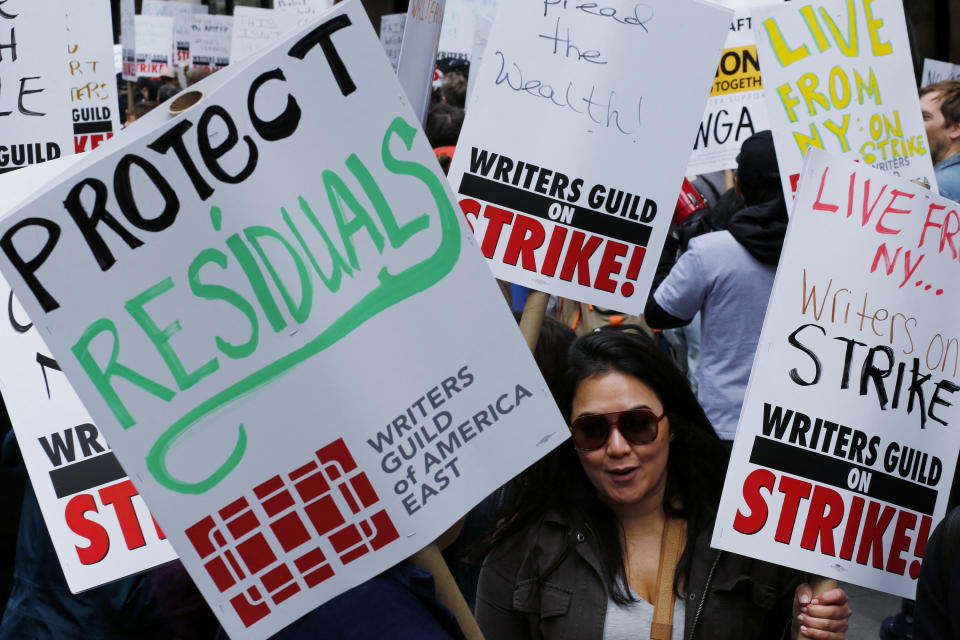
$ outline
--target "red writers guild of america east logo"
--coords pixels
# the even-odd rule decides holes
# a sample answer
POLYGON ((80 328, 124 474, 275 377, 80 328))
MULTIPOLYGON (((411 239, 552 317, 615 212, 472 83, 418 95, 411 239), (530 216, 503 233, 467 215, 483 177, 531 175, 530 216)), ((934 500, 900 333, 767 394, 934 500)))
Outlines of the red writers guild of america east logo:
POLYGON ((375 509, 379 499, 365 473, 360 469, 341 438, 316 452, 315 459, 291 472, 275 476, 253 488, 252 496, 243 496, 186 529, 186 534, 201 559, 208 574, 221 593, 225 593, 242 622, 248 627, 269 615, 276 606, 299 592, 314 587, 336 574, 336 568, 382 548, 400 536, 385 509, 375 509))

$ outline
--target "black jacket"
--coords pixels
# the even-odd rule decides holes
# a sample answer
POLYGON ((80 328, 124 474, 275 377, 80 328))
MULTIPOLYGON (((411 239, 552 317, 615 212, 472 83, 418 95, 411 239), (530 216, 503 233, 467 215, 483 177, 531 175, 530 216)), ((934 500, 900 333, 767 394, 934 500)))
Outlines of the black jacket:
POLYGON ((917 586, 916 605, 914 616, 914 639, 919 640, 943 640, 960 638, 960 506, 951 511, 930 536, 925 551, 917 586))
MULTIPOLYGON (((486 638, 501 640, 598 640, 602 637, 608 597, 602 579, 596 540, 589 528, 552 511, 536 526, 510 538, 488 555, 481 571, 477 597, 477 619, 486 638)), ((686 601, 684 639, 744 640, 778 638, 789 634, 795 589, 807 577, 797 571, 709 548, 711 530, 699 531, 688 583, 683 594, 686 601)))

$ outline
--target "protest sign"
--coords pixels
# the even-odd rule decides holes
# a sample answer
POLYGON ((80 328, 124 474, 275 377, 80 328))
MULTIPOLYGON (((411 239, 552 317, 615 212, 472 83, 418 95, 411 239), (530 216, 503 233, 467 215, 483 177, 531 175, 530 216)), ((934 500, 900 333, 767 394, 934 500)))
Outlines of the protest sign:
POLYGON ((312 22, 320 15, 334 4, 334 0, 275 0, 274 7, 277 11, 296 14, 297 18, 296 27, 302 27, 312 22))
POLYGON ((231 31, 233 22, 233 16, 213 15, 194 15, 191 20, 190 29, 190 64, 194 67, 203 67, 213 71, 226 67, 230 62, 231 31))
POLYGON ((135 17, 135 5, 134 0, 120 0, 120 32, 122 60, 121 76, 123 80, 135 82, 137 78, 136 67, 135 17))
POLYGON ((70 77, 69 95, 70 113, 73 130, 73 151, 79 153, 97 148, 100 144, 114 135, 120 128, 119 111, 117 106, 116 79, 117 68, 114 64, 110 6, 98 0, 72 0, 67 6, 67 67, 70 77))
POLYGON ((161 16, 151 16, 137 15, 135 19, 137 77, 157 77, 162 73, 165 67, 172 66, 173 46, 173 18, 161 16))
MULTIPOLYGON (((475 24, 474 39, 471 57, 471 64, 478 68, 482 60, 493 23, 489 20, 481 16, 475 16, 475 24)), ((469 101, 473 91, 473 87, 475 83, 476 74, 468 74, 468 81, 466 102, 469 106, 469 101)))
POLYGON ((404 23, 403 38, 397 68, 397 76, 407 95, 415 113, 419 116, 421 123, 425 121, 434 79, 434 73, 438 41, 443 17, 445 0, 410 0, 408 10, 404 23))
POLYGON ((462 206, 496 277, 521 285, 624 312, 642 312, 672 216, 696 131, 732 12, 706 2, 663 0, 638 4, 627 14, 603 11, 591 4, 501 4, 478 75, 470 108, 449 173, 451 185, 459 191, 462 206), (636 65, 636 60, 674 60, 676 65, 636 65), (684 82, 676 82, 675 68, 685 69, 684 82), (677 33, 697 33, 697 38, 678 38, 677 33))
POLYGON ((496 14, 497 6, 497 0, 447 0, 444 15, 437 55, 438 59, 452 58, 471 61, 471 55, 474 46, 475 22, 478 17, 492 22, 496 14))
POLYGON ((336 4, 321 20, 252 59, 191 110, 129 140, 119 136, 0 222, 1 269, 231 638, 265 638, 319 604, 378 573, 431 542, 477 502, 566 437, 566 427, 481 256, 359 1, 336 4), (427 322, 455 308, 458 322, 427 322))
POLYGON ((934 83, 946 80, 960 80, 960 66, 947 62, 926 58, 924 58, 921 80, 921 88, 934 83))
POLYGON ((381 16, 380 39, 384 47, 385 52, 395 70, 397 68, 403 36, 406 17, 405 13, 398 14, 389 14, 381 16))
POLYGON ((209 6, 173 0, 143 0, 141 15, 170 17, 174 19, 173 28, 174 47, 173 59, 175 64, 185 66, 190 64, 190 50, 189 45, 191 30, 192 16, 196 14, 208 14, 209 6))
POLYGON ((936 183, 919 106, 903 9, 901 0, 823 0, 815 2, 796 2, 755 9, 752 14, 767 101, 784 193, 789 201, 793 195, 804 155, 811 146, 827 150, 912 180, 924 181, 936 190, 936 183))
POLYGON ((63 45, 67 28, 64 4, 56 3, 53 8, 24 0, 13 0, 0 6, 0 174, 57 158, 70 151, 72 144, 70 123, 63 108, 68 91, 67 77, 64 73, 63 45), (50 34, 56 34, 59 47, 50 47, 50 34))
POLYGON ((770 0, 723 0, 719 3, 735 10, 730 24, 724 49, 720 57, 707 105, 699 127, 686 174, 693 175, 737 168, 736 159, 743 141, 755 133, 770 128, 750 11, 752 7, 770 4, 770 0))
POLYGON ((808 153, 742 410, 712 546, 910 598, 912 599, 927 536, 945 512, 960 441, 956 395, 960 347, 954 320, 960 312, 959 293, 950 276, 959 255, 952 236, 960 225, 957 204, 896 176, 812 148, 808 153))
POLYGON ((244 59, 270 46, 289 34, 297 28, 297 16, 289 12, 281 12, 271 9, 237 6, 234 10, 234 18, 231 34, 231 58, 234 63, 244 59))

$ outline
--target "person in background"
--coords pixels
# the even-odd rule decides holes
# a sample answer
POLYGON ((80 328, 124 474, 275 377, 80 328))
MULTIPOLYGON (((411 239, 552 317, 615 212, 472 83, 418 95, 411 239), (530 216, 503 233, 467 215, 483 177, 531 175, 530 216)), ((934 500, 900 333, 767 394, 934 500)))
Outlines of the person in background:
POLYGON ((732 214, 725 230, 707 233, 691 239, 687 248, 649 299, 644 314, 646 322, 656 330, 687 325, 700 311, 701 317, 701 340, 698 397, 712 425, 723 440, 732 442, 735 432, 785 235, 788 219, 771 132, 766 129, 745 140, 738 156, 736 184, 746 206, 732 214))
POLYGON ((932 532, 926 546, 917 585, 913 636, 914 640, 946 640, 960 638, 960 508, 954 508, 932 532))
POLYGON ((579 338, 569 350, 562 406, 573 440, 554 449, 534 471, 525 472, 494 535, 480 575, 476 615, 485 637, 500 640, 616 640, 632 638, 796 639, 801 632, 814 639, 835 640, 843 638, 851 612, 843 589, 833 589, 814 597, 801 572, 709 548, 726 467, 727 453, 674 362, 643 335, 606 328, 579 338), (661 610, 650 603, 662 601, 661 610))
POLYGON ((212 73, 209 69, 201 67, 190 67, 185 73, 187 88, 207 77, 212 73))
POLYGON ((163 68, 161 74, 161 78, 164 84, 157 90, 157 103, 159 104, 164 102, 172 97, 181 90, 180 81, 174 68, 168 65, 163 68))
POLYGON ((127 117, 123 127, 127 127, 157 106, 154 102, 143 101, 135 104, 132 108, 127 110, 127 117))
POLYGON ((948 80, 929 85, 920 89, 919 94, 922 115, 928 140, 936 178, 941 195, 955 201, 960 201, 960 81, 948 80))
POLYGON ((440 91, 440 98, 442 103, 455 107, 465 108, 467 88, 467 79, 466 75, 460 72, 449 72, 444 76, 440 91))

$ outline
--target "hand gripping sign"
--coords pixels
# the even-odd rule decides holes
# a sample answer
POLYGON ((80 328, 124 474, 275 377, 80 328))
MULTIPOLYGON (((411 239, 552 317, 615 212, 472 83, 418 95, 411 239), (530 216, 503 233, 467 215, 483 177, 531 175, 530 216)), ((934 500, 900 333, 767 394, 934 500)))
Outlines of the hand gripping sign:
POLYGON ((601 4, 549 0, 545 2, 507 2, 500 5, 471 97, 470 110, 449 172, 450 180, 495 276, 550 293, 630 313, 642 312, 667 231, 732 12, 709 3, 689 0, 646 0, 623 10, 601 4), (677 81, 677 68, 685 69, 682 83, 677 81))
POLYGON ((0 221, 0 266, 30 316, 231 638, 265 638, 318 605, 425 547, 483 497, 559 443, 567 435, 562 420, 471 237, 359 2, 347 2, 234 70, 194 108, 126 140, 114 139, 0 221), (427 322, 456 307, 458 321, 427 322))
POLYGON ((959 244, 953 238, 960 226, 957 204, 890 174, 814 149, 807 156, 742 411, 713 540, 715 547, 912 598, 928 534, 945 513, 960 437, 957 433, 960 349, 954 320, 960 311, 956 277, 959 244))

